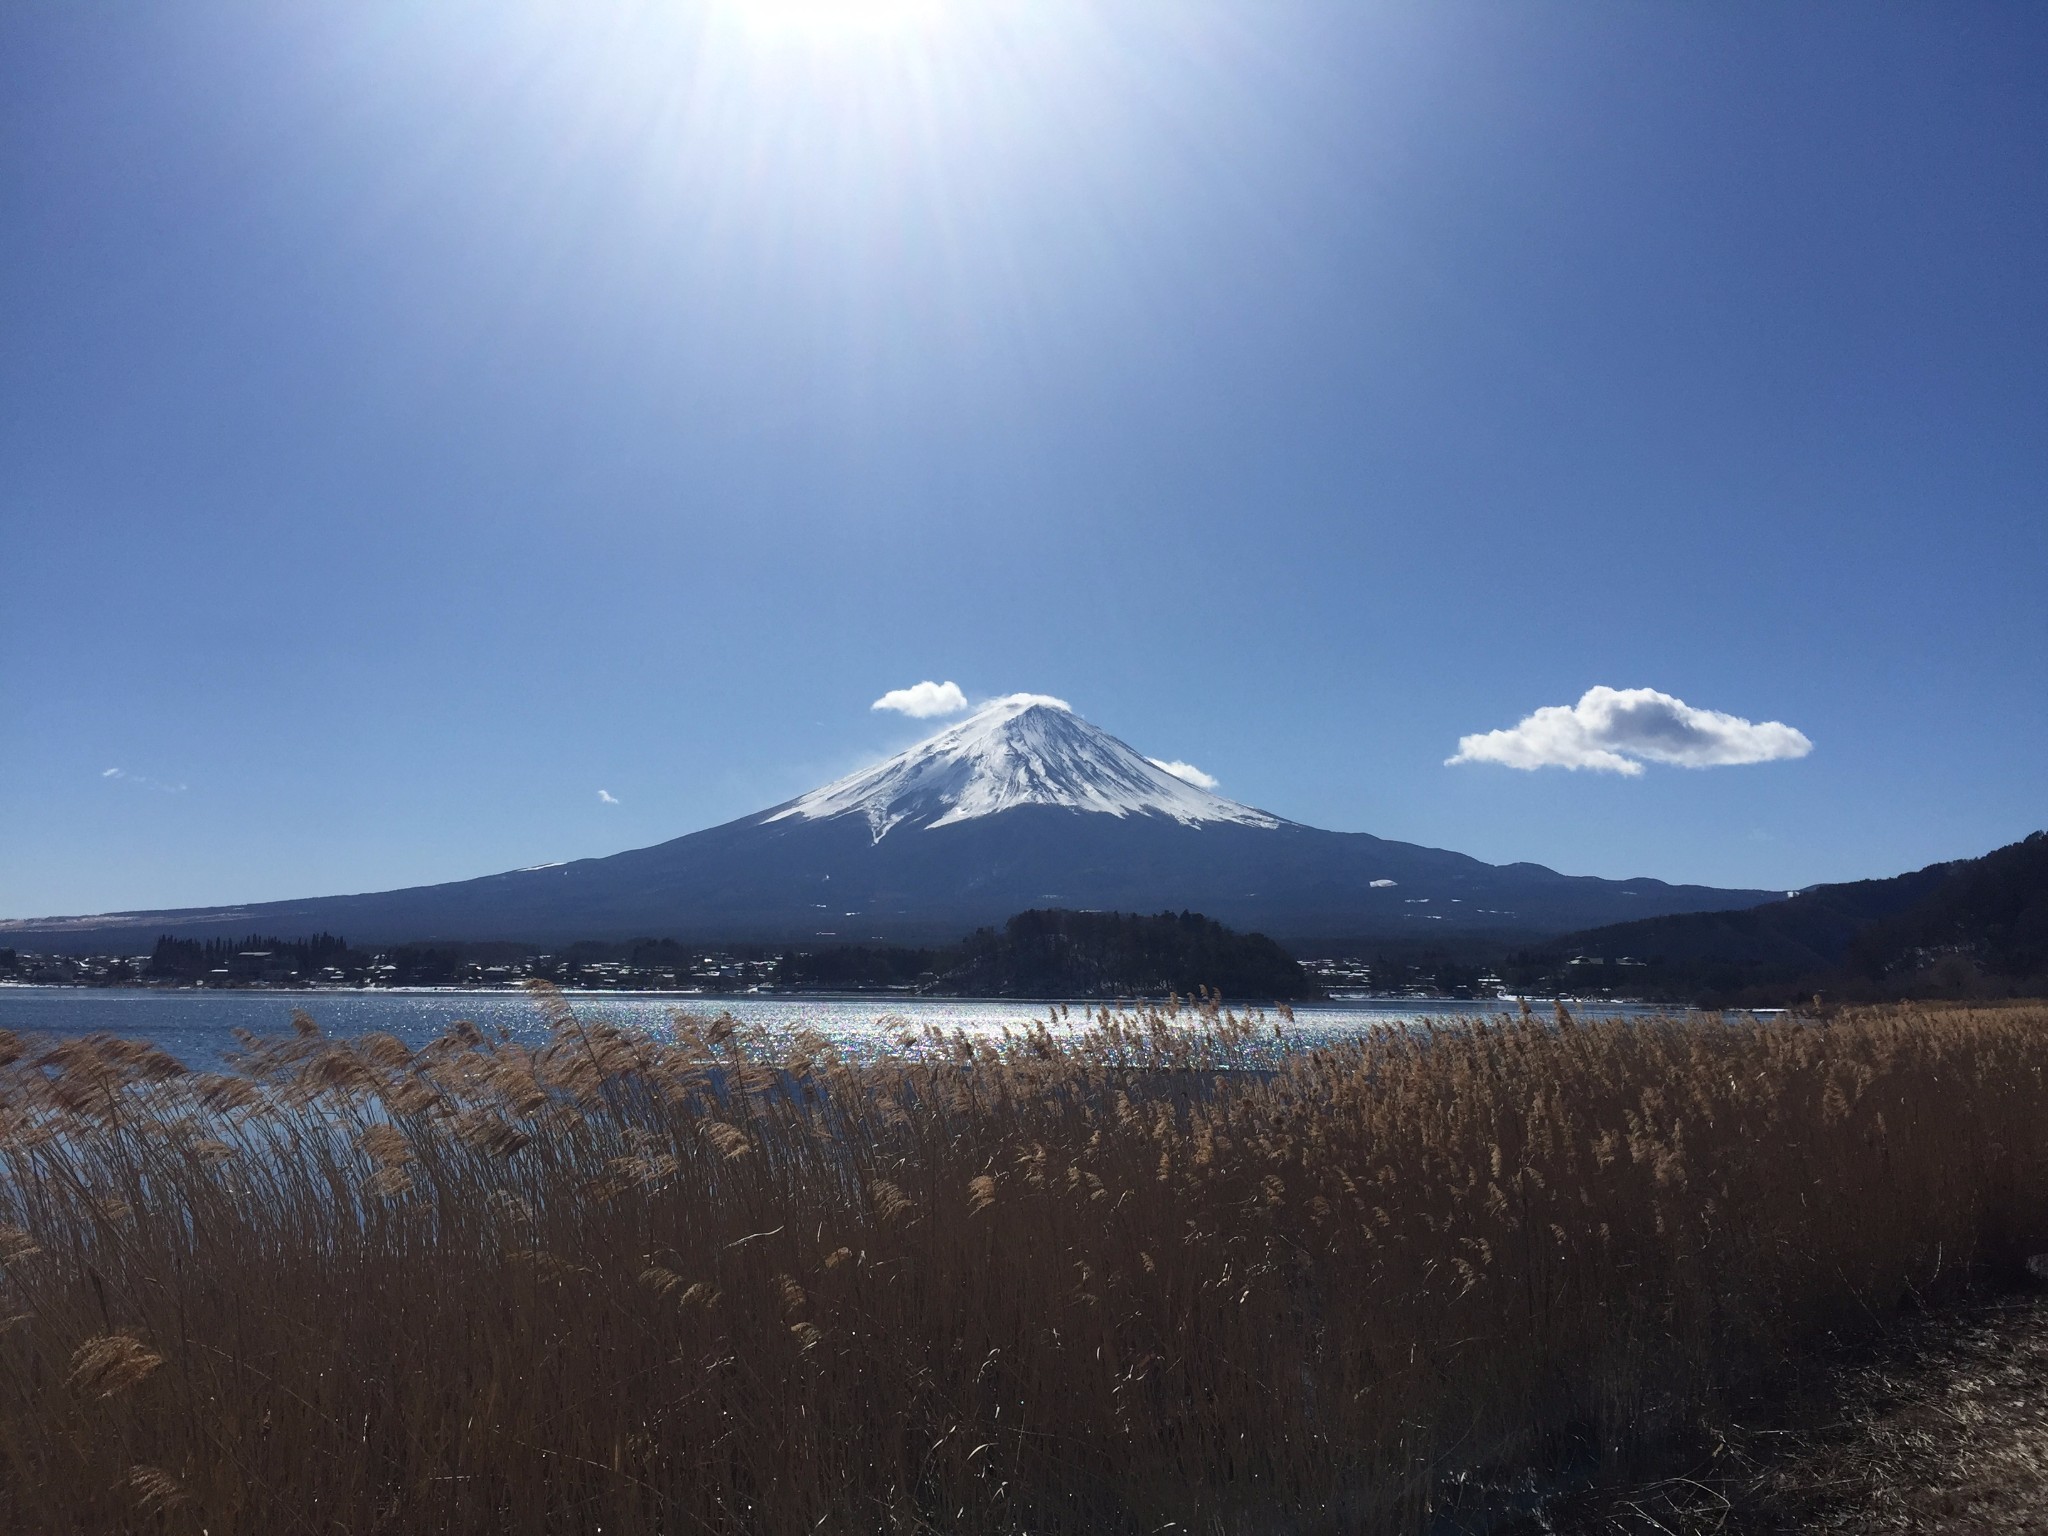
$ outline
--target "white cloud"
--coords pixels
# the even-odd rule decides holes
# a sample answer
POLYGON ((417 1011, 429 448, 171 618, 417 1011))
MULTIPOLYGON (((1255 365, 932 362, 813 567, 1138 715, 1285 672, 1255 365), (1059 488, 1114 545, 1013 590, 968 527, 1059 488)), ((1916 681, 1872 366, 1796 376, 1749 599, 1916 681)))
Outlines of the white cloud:
POLYGON ((895 711, 917 718, 929 718, 959 713, 969 706, 963 691, 952 681, 941 683, 926 680, 907 688, 891 690, 872 703, 871 711, 895 711))
POLYGON ((1175 760, 1147 759, 1152 765, 1179 779, 1203 789, 1212 791, 1217 789, 1220 781, 1191 763, 1175 760))
POLYGON ((599 802, 610 805, 617 805, 622 803, 608 791, 600 788, 597 792, 599 802))
POLYGON ((1395 880, 1388 878, 1373 879, 1368 885, 1372 888, 1390 888, 1398 885, 1395 880))
POLYGON ((184 793, 189 787, 183 783, 173 784, 130 772, 117 767, 111 767, 102 771, 100 777, 104 780, 122 781, 170 794, 184 793))
POLYGON ((1695 708, 1674 697, 1652 689, 1618 690, 1602 686, 1589 689, 1575 705, 1541 707, 1512 728, 1461 737, 1457 754, 1446 763, 1490 762, 1527 771, 1549 766, 1640 775, 1645 761, 1698 768, 1800 758, 1812 751, 1812 742, 1799 730, 1776 721, 1757 723, 1721 712, 1695 708))

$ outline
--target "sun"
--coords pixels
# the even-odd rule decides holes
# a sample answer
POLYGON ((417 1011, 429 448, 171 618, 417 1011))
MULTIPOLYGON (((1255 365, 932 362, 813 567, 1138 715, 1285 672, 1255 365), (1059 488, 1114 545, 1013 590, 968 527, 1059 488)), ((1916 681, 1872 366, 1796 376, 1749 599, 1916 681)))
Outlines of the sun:
POLYGON ((836 39, 902 32, 920 27, 934 19, 941 10, 941 0, 723 0, 720 9, 752 31, 784 40, 825 42, 836 39))

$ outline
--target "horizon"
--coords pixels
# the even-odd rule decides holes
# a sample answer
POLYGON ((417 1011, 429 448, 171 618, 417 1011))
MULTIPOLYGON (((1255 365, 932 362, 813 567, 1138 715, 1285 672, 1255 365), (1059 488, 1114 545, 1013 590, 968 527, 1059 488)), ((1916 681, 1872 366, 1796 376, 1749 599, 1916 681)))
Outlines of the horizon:
POLYGON ((229 1, 141 14, 30 4, 0 17, 0 521, 12 579, 0 611, 0 917, 27 919, 387 891, 633 850, 762 812, 877 764, 1020 687, 1042 688, 1179 781, 1290 821, 1565 872, 1769 891, 1888 876, 2010 845, 2048 822, 2038 765, 2047 757, 2048 360, 2048 12, 1994 3, 1934 13, 1451 5, 701 4, 663 8, 379 4, 291 14, 229 1))
MULTIPOLYGON (((758 821, 775 822, 799 814, 818 816, 851 814, 850 807, 831 805, 836 794, 862 788, 878 769, 917 759, 923 750, 963 734, 962 729, 1009 710, 1012 719, 1046 708, 1072 715, 1111 740, 1115 746, 1136 754, 1136 749, 1080 716, 1069 702, 1055 696, 1025 692, 971 699, 953 683, 937 684, 927 681, 908 689, 894 690, 869 706, 874 710, 890 710, 923 720, 930 728, 912 745, 873 760, 832 781, 776 805, 761 808, 719 826, 758 821), (818 810, 806 810, 810 803, 818 803, 818 810)), ((1261 818, 1274 814, 1219 794, 1218 781, 1191 763, 1146 758, 1145 762, 1165 775, 1193 787, 1199 797, 1217 799, 1236 811, 1253 811, 1261 818)), ((126 914, 181 910, 191 913, 205 913, 211 908, 223 922, 238 915, 235 908, 256 908, 264 903, 228 901, 190 904, 182 909, 124 909, 105 909, 91 913, 40 913, 31 918, 66 924, 97 917, 118 917, 126 914)), ((530 872, 536 870, 558 868, 568 863, 607 858, 607 853, 585 855, 579 860, 554 860, 505 871, 483 871, 482 875, 530 872)), ((1805 886, 1783 890, 1782 894, 1789 898, 1834 882, 1813 882, 1805 886)), ((0 916, 0 928, 22 924, 25 919, 0 916)), ((327 895, 373 895, 377 891, 319 893, 327 895)), ((938 822, 913 827, 913 831, 944 824, 954 818, 950 816, 938 822)), ((683 839, 695 832, 718 830, 714 828, 694 828, 676 836, 683 839)), ((2015 843, 2043 834, 2040 828, 2015 839, 2015 843)), ((1655 876, 1636 875, 1606 878, 1655 880, 1655 876)), ((624 939, 589 941, 601 943, 625 943, 624 939)), ((1743 889, 1776 891, 1773 887, 1754 887, 1743 889)), ((876 835, 877 842, 888 833, 886 827, 876 835)), ((1139 814, 1156 815, 1158 810, 1144 810, 1139 814)), ((1075 908, 1083 913, 1098 910, 1094 908, 1075 908)), ((1451 763, 1468 760, 1463 753, 1451 763)), ((1950 863, 1954 860, 1935 860, 1933 864, 1950 863)), ((1563 870, 1555 872, 1570 875, 1578 872, 1563 870)), ((1467 741, 1466 750, 1471 753, 1471 741, 1467 741)), ((481 940, 452 942, 499 942, 481 940)), ((1965 861, 1974 855, 1959 855, 1965 861)), ((1469 760, 1481 760, 1476 753, 1469 760)), ((1898 875, 1913 871, 1893 871, 1898 875)), ((1750 722, 1736 722, 1747 727, 1750 722)), ((1376 942, 1393 942, 1387 938, 1376 942)), ((611 798, 601 791, 607 801, 611 798)))

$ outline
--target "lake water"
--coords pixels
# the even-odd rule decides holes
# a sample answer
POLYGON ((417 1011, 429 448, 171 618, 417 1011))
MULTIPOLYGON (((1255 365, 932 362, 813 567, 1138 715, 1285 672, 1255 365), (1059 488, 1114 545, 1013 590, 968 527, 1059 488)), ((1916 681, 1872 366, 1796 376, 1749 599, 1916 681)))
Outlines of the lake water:
MULTIPOLYGON (((293 1011, 303 1008, 328 1034, 345 1038, 384 1030, 413 1045, 423 1044, 460 1019, 537 1043, 546 1033, 540 1010, 517 990, 226 991, 0 986, 0 1028, 47 1037, 105 1033, 153 1042, 191 1066, 214 1066, 233 1046, 236 1028, 261 1035, 287 1032, 293 1011)), ((1048 1003, 879 996, 831 997, 792 995, 717 997, 689 994, 576 992, 567 995, 580 1017, 657 1031, 669 1027, 677 1011, 713 1017, 724 1012, 780 1038, 803 1028, 829 1038, 853 1055, 867 1055, 928 1026, 985 1036, 1047 1018, 1048 1003)), ((1498 1013, 1515 1005, 1492 1001, 1374 1000, 1299 1006, 1286 1035, 1300 1045, 1433 1019, 1467 1018, 1498 1013)), ((1572 1004, 1573 1012, 1593 1016, 1641 1015, 1656 1011, 1628 1005, 1572 1004)), ((1092 1004, 1070 1004, 1076 1023, 1092 1004)))

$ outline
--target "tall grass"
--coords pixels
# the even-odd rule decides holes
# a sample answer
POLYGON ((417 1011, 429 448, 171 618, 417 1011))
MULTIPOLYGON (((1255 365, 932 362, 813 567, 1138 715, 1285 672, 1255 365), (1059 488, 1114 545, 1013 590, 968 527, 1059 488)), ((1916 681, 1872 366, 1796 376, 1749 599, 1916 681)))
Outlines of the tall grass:
POLYGON ((1098 1017, 1076 1036, 1044 1026, 997 1043, 929 1036, 882 1060, 850 1064, 814 1040, 769 1060, 729 1023, 685 1020, 660 1040, 582 1021, 551 995, 552 1038, 537 1050, 464 1027, 418 1052, 389 1036, 252 1043, 230 1073, 192 1074, 152 1048, 98 1037, 39 1051, 0 1036, 0 1525, 18 1531, 326 1532, 1415 1531, 1470 1478, 1618 1446, 1801 1344, 2048 1236, 2048 1009, 1871 1012, 1826 1022, 1502 1020, 1295 1052, 1254 1071, 1271 1029, 1217 1010, 1098 1017))

